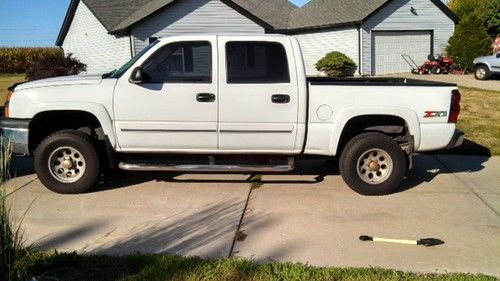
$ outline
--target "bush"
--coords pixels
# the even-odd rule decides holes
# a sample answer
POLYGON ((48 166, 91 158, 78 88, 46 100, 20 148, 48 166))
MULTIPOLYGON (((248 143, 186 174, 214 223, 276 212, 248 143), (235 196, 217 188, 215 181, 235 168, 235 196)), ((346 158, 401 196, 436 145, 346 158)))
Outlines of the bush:
POLYGON ((315 66, 318 71, 324 72, 327 76, 332 77, 337 77, 352 76, 356 69, 356 63, 346 55, 340 52, 335 51, 329 53, 324 57, 317 62, 315 66))
POLYGON ((0 73, 24 73, 30 64, 36 59, 42 57, 55 57, 62 56, 63 54, 62 50, 58 48, 0 48, 0 73))
POLYGON ((58 56, 54 56, 42 57, 35 59, 28 67, 26 71, 26 78, 29 80, 34 80, 47 78, 59 76, 76 75, 82 72, 86 71, 86 65, 80 62, 79 60, 72 57, 72 54, 68 54, 65 58, 63 55, 58 56))
POLYGON ((455 60, 467 70, 471 71, 473 67, 473 60, 477 57, 491 54, 491 41, 486 31, 486 29, 479 19, 477 15, 471 14, 463 19, 457 27, 453 35, 448 41, 447 54, 455 58, 455 60))

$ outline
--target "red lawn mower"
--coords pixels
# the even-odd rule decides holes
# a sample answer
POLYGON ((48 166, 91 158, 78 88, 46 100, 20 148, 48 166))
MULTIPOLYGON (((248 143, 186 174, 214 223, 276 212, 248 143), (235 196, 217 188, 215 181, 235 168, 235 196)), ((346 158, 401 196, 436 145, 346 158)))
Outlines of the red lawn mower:
POLYGON ((423 65, 419 66, 414 61, 409 55, 403 54, 402 57, 406 62, 412 69, 412 73, 421 75, 430 74, 452 74, 463 75, 465 72, 463 68, 459 65, 454 62, 453 58, 447 56, 441 55, 429 55, 428 60, 423 63, 423 65))

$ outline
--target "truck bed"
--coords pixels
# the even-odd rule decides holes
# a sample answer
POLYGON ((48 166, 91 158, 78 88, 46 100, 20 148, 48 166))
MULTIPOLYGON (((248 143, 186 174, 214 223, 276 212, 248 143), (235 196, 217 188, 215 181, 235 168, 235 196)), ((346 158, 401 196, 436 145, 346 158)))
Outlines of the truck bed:
POLYGON ((342 85, 365 86, 420 86, 425 87, 429 86, 438 87, 456 87, 456 84, 440 82, 428 81, 416 79, 396 78, 385 77, 381 78, 367 77, 355 77, 343 78, 321 77, 315 76, 317 77, 307 77, 307 81, 313 85, 342 85))

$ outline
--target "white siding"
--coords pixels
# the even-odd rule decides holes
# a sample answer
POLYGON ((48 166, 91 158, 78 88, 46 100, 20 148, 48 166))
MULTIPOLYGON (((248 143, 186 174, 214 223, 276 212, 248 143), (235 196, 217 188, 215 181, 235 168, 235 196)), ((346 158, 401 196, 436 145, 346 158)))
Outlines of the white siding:
POLYGON ((80 1, 69 29, 62 46, 66 55, 71 52, 74 56, 87 65, 87 73, 103 73, 119 67, 131 58, 130 41, 130 37, 124 37, 118 38, 112 35, 109 35, 107 31, 82 1, 80 1))
POLYGON ((348 28, 346 29, 341 29, 330 31, 326 31, 294 35, 299 41, 305 62, 306 72, 307 76, 318 75, 322 74, 316 70, 315 65, 318 61, 328 53, 334 51, 338 51, 343 53, 350 57, 359 67, 359 37, 357 28, 348 28))
POLYGON ((143 49, 148 43, 148 38, 153 37, 163 37, 171 35, 190 33, 258 33, 262 34, 265 32, 264 28, 254 22, 218 0, 187 0, 179 2, 144 21, 132 28, 132 35, 134 39, 135 49, 136 53, 143 49))
POLYGON ((373 42, 372 31, 385 31, 390 30, 394 31, 403 30, 433 30, 434 48, 434 53, 443 53, 447 44, 448 40, 454 32, 454 22, 447 16, 433 3, 429 0, 394 0, 388 5, 364 23, 362 27, 363 53, 363 74, 372 74, 372 67, 373 59, 372 55, 373 49, 373 42), (416 15, 411 12, 412 7, 416 9, 416 15))

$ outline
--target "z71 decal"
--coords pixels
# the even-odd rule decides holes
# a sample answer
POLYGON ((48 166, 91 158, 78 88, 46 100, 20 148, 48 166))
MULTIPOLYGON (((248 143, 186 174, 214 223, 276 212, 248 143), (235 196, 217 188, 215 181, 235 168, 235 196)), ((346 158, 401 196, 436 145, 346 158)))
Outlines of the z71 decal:
POLYGON ((447 117, 447 111, 425 111, 424 118, 430 118, 443 117, 447 117))

